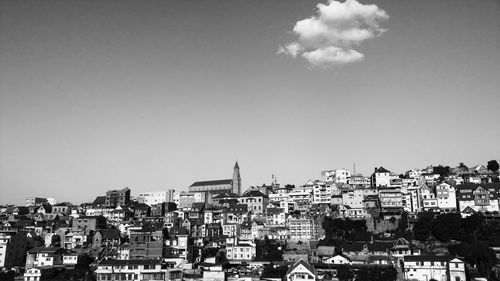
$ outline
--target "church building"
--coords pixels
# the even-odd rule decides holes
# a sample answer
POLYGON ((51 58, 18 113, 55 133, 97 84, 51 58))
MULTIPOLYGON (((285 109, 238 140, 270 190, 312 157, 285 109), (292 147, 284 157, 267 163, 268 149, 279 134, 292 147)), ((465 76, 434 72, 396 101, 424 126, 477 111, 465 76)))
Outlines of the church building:
POLYGON ((232 179, 225 179, 205 181, 201 181, 195 182, 188 188, 190 193, 201 193, 202 197, 206 203, 212 203, 212 198, 217 195, 221 193, 233 193, 237 195, 241 195, 241 182, 240 169, 237 161, 233 169, 233 175, 232 179))

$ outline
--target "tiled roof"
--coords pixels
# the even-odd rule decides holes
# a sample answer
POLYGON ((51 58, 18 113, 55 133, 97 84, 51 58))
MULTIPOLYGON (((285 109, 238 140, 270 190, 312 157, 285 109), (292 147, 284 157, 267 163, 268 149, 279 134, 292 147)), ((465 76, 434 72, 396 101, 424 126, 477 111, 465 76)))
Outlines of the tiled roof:
POLYGON ((220 180, 202 181, 195 182, 189 187, 202 186, 219 185, 231 185, 232 183, 232 179, 224 179, 220 180))

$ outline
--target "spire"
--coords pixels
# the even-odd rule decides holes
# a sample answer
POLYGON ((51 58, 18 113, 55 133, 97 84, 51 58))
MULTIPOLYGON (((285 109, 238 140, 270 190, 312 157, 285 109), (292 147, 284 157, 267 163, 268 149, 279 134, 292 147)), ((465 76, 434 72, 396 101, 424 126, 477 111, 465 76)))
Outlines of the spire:
POLYGON ((239 166, 237 160, 234 167, 234 169, 239 169, 239 166))

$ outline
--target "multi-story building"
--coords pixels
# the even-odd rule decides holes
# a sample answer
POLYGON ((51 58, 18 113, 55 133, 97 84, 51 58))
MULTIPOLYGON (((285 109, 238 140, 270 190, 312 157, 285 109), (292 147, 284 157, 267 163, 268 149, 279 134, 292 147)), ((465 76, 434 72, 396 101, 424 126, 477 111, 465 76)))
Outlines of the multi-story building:
POLYGON ((72 227, 74 231, 80 231, 82 230, 87 231, 95 231, 99 229, 102 229, 107 227, 107 223, 106 219, 102 216, 82 216, 80 217, 75 219, 74 218, 72 227))
POLYGON ((107 259, 103 259, 98 265, 95 271, 98 280, 133 280, 137 281, 142 280, 163 280, 182 281, 182 269, 174 268, 170 268, 159 259, 135 259, 127 260, 107 259))
POLYGON ((461 212, 469 207, 477 212, 481 211, 482 212, 489 211, 491 212, 499 210, 500 183, 491 183, 489 184, 465 184, 456 186, 457 191, 456 193, 458 204, 458 210, 461 212))
POLYGON ((386 169, 382 167, 378 167, 380 168, 375 168, 374 172, 371 176, 371 183, 372 187, 389 187, 400 184, 400 182, 399 181, 395 182, 394 180, 398 179, 398 176, 386 169))
POLYGON ((404 257, 404 276, 406 280, 410 280, 427 281, 432 279, 442 281, 466 281, 464 262, 457 258, 451 259, 446 256, 425 256, 413 255, 404 257))
POLYGON ((162 231, 135 230, 131 230, 129 235, 130 251, 130 259, 144 259, 161 258, 163 251, 163 235, 162 231))
POLYGON ((173 201, 174 189, 170 189, 166 191, 144 192, 140 193, 137 197, 137 201, 140 203, 144 203, 150 206, 161 203, 167 202, 171 202, 173 201))
POLYGON ((319 181, 314 183, 313 190, 312 195, 313 195, 312 199, 312 203, 320 204, 322 203, 329 204, 331 201, 332 190, 332 186, 331 185, 324 182, 319 181))
POLYGON ((351 176, 351 174, 349 170, 345 169, 334 169, 336 170, 322 171, 321 173, 324 180, 327 181, 335 183, 340 183, 347 184, 351 176))
POLYGON ((456 191, 455 187, 447 183, 444 182, 436 186, 436 195, 438 208, 443 211, 448 212, 456 211, 457 207, 456 200, 456 191))
POLYGON ((293 240, 306 240, 313 239, 313 220, 309 219, 301 219, 289 218, 288 223, 290 234, 290 239, 293 240))
POLYGON ((237 198, 240 204, 246 204, 248 207, 248 211, 253 213, 254 214, 262 214, 265 212, 265 208, 269 202, 269 200, 268 196, 257 190, 248 190, 248 191, 244 193, 241 197, 237 198))
POLYGON ((380 205, 383 211, 403 210, 403 197, 400 188, 384 188, 379 190, 379 193, 380 205))
POLYGON ((120 190, 110 190, 106 192, 106 196, 105 203, 106 207, 115 207, 121 205, 126 205, 130 200, 130 188, 126 187, 120 190))
POLYGON ((364 194, 363 189, 358 188, 356 189, 352 189, 342 190, 342 204, 351 208, 355 208, 358 209, 363 208, 364 204, 363 205, 364 198, 364 194))
POLYGON ((229 244, 226 246, 227 256, 228 260, 233 261, 250 261, 254 259, 256 255, 256 244, 251 241, 245 241, 237 239, 234 239, 235 243, 233 244, 229 244))

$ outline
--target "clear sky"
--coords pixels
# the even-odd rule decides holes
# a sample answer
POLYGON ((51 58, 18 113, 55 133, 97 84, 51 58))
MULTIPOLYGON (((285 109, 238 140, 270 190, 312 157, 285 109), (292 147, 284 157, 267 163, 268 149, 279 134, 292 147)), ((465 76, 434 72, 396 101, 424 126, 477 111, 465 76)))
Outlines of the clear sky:
POLYGON ((292 43, 307 44, 293 28, 298 21, 311 18, 320 19, 316 1, 242 1, 236 0, 194 1, 190 0, 150 1, 18 1, 1 0, 0 5, 0 203, 22 204, 28 196, 43 196, 76 203, 92 200, 107 190, 129 186, 133 193, 174 188, 182 191, 194 181, 231 178, 234 161, 239 160, 243 187, 270 182, 273 173, 280 183, 304 184, 308 179, 320 178, 320 170, 352 167, 354 161, 358 171, 368 174, 379 165, 398 173, 432 164, 456 165, 461 161, 467 165, 484 164, 489 160, 500 158, 500 1, 447 0, 437 1, 375 0, 361 4, 374 4, 388 16, 380 21, 381 35, 346 46, 363 55, 363 59, 331 67, 319 66, 302 54, 295 57, 282 51, 292 43))

